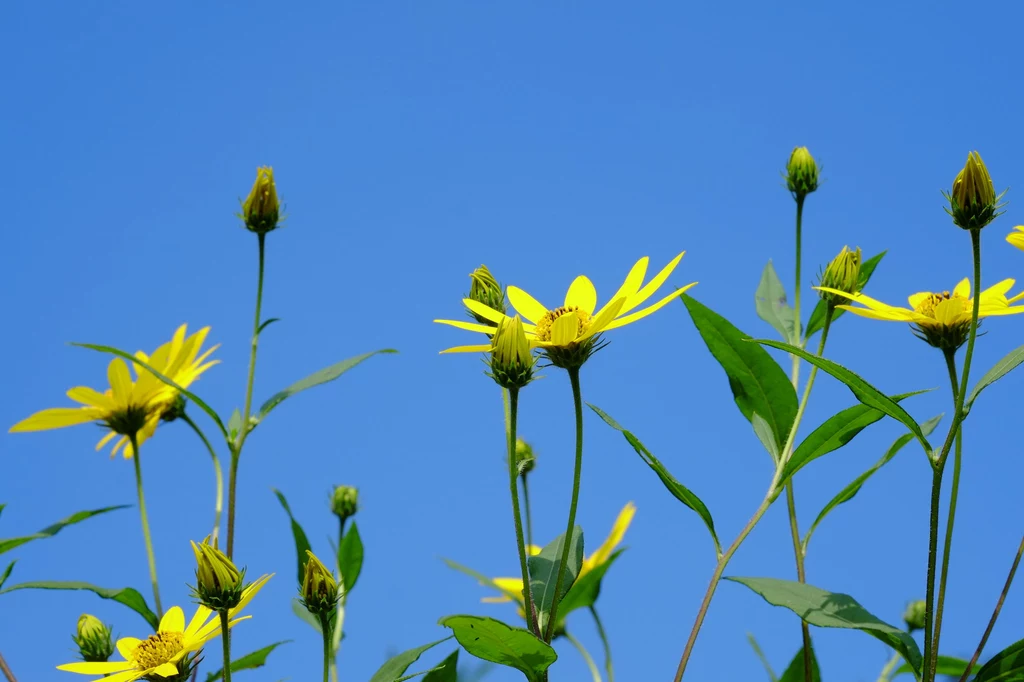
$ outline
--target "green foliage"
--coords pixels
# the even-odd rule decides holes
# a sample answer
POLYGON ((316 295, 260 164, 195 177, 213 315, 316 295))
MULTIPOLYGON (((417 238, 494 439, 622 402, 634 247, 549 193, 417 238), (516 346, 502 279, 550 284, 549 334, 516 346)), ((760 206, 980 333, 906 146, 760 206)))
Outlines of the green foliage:
POLYGON ((338 564, 341 577, 346 593, 353 589, 361 572, 364 555, 364 549, 356 523, 353 521, 343 538, 338 549, 338 564))
MULTIPOLYGON (((804 656, 804 648, 800 648, 778 682, 803 682, 807 679, 806 674, 806 664, 804 656)), ((810 648, 811 678, 812 682, 821 682, 821 675, 817 659, 812 646, 810 648)))
POLYGON ((997 362, 992 368, 988 370, 976 384, 967 397, 964 404, 964 415, 968 413, 981 392, 990 385, 997 381, 1024 362, 1024 345, 1012 351, 997 362))
MULTIPOLYGON (((230 668, 231 674, 240 671, 260 668, 266 664, 266 659, 274 649, 283 644, 290 642, 290 640, 284 640, 267 646, 246 655, 231 662, 230 668)), ((207 675, 206 682, 215 682, 223 678, 224 673, 222 668, 207 675)))
POLYGON ((602 582, 604 576, 611 566, 626 549, 622 548, 612 553, 605 562, 596 566, 574 582, 571 588, 565 596, 559 603, 558 616, 560 622, 564 621, 568 614, 578 609, 592 606, 599 596, 602 582))
POLYGON ((288 503, 283 493, 274 488, 273 492, 288 515, 290 522, 295 544, 297 557, 297 581, 300 586, 303 582, 305 570, 305 564, 307 560, 306 550, 311 551, 311 546, 307 536, 300 524, 295 519, 288 503))
POLYGON ((123 604, 143 617, 154 631, 158 628, 158 620, 156 616, 149 608, 143 596, 136 590, 132 588, 113 589, 99 587, 88 583, 76 581, 35 581, 16 584, 0 591, 0 594, 26 589, 61 590, 83 590, 92 592, 104 599, 108 599, 123 604))
POLYGON ((495 619, 468 615, 452 615, 440 619, 439 624, 452 629, 455 637, 468 653, 484 660, 515 668, 523 673, 530 682, 543 682, 545 671, 558 659, 554 649, 525 629, 513 627, 495 619))
POLYGON ((455 649, 449 656, 445 658, 441 665, 425 675, 423 682, 458 682, 458 673, 457 669, 459 649, 455 649))
POLYGON ((369 682, 397 682, 401 679, 410 679, 402 677, 410 665, 418 660, 420 656, 428 650, 439 644, 449 640, 451 636, 401 653, 387 660, 371 678, 369 682))
POLYGON ((755 308, 759 317, 774 327, 780 334, 783 340, 789 343, 795 343, 795 313, 793 308, 788 305, 785 289, 778 277, 771 260, 769 260, 762 273, 761 279, 755 293, 755 308))
MULTIPOLYGON (((31 535, 16 538, 0 539, 0 555, 34 540, 52 537, 61 531, 65 527, 79 523, 92 517, 112 511, 128 508, 129 505, 118 505, 92 510, 78 512, 47 527, 31 535)), ((0 585, 4 581, 0 580, 0 585)))
POLYGON ((553 541, 543 548, 539 554, 529 557, 528 564, 532 596, 537 609, 539 626, 542 631, 546 628, 553 604, 565 597, 579 574, 584 559, 584 542, 582 529, 576 525, 569 540, 569 551, 561 585, 557 586, 557 578, 562 562, 565 538, 564 534, 560 535, 553 541), (559 590, 556 598, 556 586, 559 590))
POLYGON ((1024 678, 1024 640, 1020 640, 999 652, 983 665, 974 678, 972 682, 1018 682, 1024 678))
MULTIPOLYGON (((936 674, 950 676, 958 678, 962 675, 967 666, 968 661, 953 657, 938 655, 936 663, 936 674)), ((909 664, 905 663, 894 671, 893 675, 893 679, 898 676, 908 674, 914 674, 914 671, 909 664)), ((982 667, 976 664, 973 668, 971 672, 978 672, 982 667)))

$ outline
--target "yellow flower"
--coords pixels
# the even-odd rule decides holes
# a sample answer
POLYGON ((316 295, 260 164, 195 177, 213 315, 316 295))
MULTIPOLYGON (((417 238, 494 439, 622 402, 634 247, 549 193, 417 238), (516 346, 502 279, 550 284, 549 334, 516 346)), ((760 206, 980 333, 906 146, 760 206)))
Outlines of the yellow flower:
POLYGON ((1024 225, 1019 225, 1014 227, 1014 231, 1007 235, 1006 240, 1009 243, 1019 249, 1024 250, 1024 225))
MULTIPOLYGON (((135 432, 139 445, 152 436, 163 414, 174 406, 178 391, 164 383, 149 371, 133 363, 134 380, 126 362, 120 358, 114 358, 107 367, 110 388, 101 393, 91 388, 82 386, 69 389, 67 396, 83 406, 79 407, 51 408, 38 412, 10 428, 10 432, 23 432, 49 430, 91 422, 100 422, 110 430, 95 447, 98 451, 117 436, 122 436, 113 447, 111 457, 124 448, 125 459, 134 456, 129 435, 135 432)), ((180 325, 171 341, 161 345, 151 356, 139 351, 134 356, 173 380, 183 388, 187 388, 207 369, 219 361, 206 361, 217 345, 199 354, 210 328, 205 327, 186 338, 187 325, 180 325)))
MULTIPOLYGON (((186 627, 182 609, 176 606, 167 611, 160 622, 158 632, 144 640, 128 637, 119 639, 116 646, 124 660, 107 662, 77 662, 58 666, 59 670, 95 676, 104 682, 133 682, 142 678, 153 679, 157 677, 177 677, 182 671, 178 668, 188 655, 198 651, 209 641, 221 635, 221 624, 215 613, 201 604, 186 627)), ((244 591, 239 605, 229 611, 229 628, 251 616, 235 617, 271 576, 263 576, 244 591)))
MULTIPOLYGON (((646 308, 633 312, 639 306, 653 296, 671 274, 683 256, 685 252, 678 255, 649 282, 643 285, 649 261, 647 256, 637 261, 618 290, 604 306, 597 310, 597 294, 593 283, 584 275, 577 277, 569 287, 562 306, 552 309, 547 308, 522 289, 512 286, 507 287, 508 300, 520 316, 530 323, 523 325, 527 339, 535 346, 549 351, 569 350, 596 338, 598 334, 630 324, 655 312, 696 284, 690 283, 646 308)), ((469 298, 462 301, 470 311, 496 324, 509 317, 469 298)), ((491 335, 495 333, 496 327, 455 320, 434 320, 436 322, 467 330, 491 335)), ((490 345, 477 344, 450 348, 442 352, 485 352, 491 349, 490 345)))
MULTIPOLYGON (((840 296, 864 307, 843 304, 837 307, 870 319, 905 322, 910 323, 918 336, 933 346, 953 351, 966 341, 971 321, 973 304, 969 279, 965 278, 956 285, 952 293, 945 291, 940 293, 926 292, 915 293, 908 299, 910 308, 905 308, 890 306, 862 294, 849 294, 836 289, 818 287, 823 291, 840 296)), ((1024 298, 1024 292, 1008 299, 1006 295, 1016 282, 1012 279, 1006 279, 981 292, 979 306, 979 320, 988 317, 1024 313, 1024 306, 1011 305, 1024 298)))

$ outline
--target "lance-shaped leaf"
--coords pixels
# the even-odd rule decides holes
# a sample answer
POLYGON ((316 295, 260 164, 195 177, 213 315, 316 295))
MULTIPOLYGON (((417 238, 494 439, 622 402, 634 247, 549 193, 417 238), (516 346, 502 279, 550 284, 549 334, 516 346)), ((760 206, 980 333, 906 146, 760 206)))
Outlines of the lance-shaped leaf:
MULTIPOLYGON (((954 657, 938 655, 936 665, 936 675, 950 676, 958 678, 962 675, 968 664, 968 661, 954 657)), ((893 679, 900 675, 913 674, 914 671, 909 664, 903 663, 893 674, 893 679)), ((978 672, 982 667, 976 664, 971 672, 978 672)))
POLYGON ((755 308, 759 317, 773 326, 780 334, 785 342, 793 343, 795 339, 795 314, 793 308, 788 305, 786 293, 770 259, 762 272, 761 279, 755 293, 755 308))
POLYGON ((155 631, 158 626, 158 620, 156 616, 149 608, 143 596, 136 590, 132 588, 113 589, 99 587, 88 583, 76 581, 35 581, 16 584, 0 590, 0 594, 26 589, 61 590, 80 590, 89 591, 105 599, 109 599, 124 605, 141 615, 155 631))
POLYGON ((513 627, 495 619, 468 615, 453 615, 440 619, 439 624, 452 629, 455 637, 468 653, 484 660, 515 668, 523 673, 529 682, 541 682, 544 678, 544 672, 558 659, 554 649, 525 629, 513 627))
MULTIPOLYGON (((270 653, 280 645, 290 642, 290 640, 285 640, 277 642, 245 655, 231 662, 230 671, 233 673, 243 670, 256 669, 266 665, 266 660, 270 653)), ((208 674, 206 678, 206 682, 214 682, 223 678, 224 673, 222 668, 213 673, 208 674)))
POLYGON ((0 539, 0 555, 24 544, 34 540, 52 537, 61 531, 65 527, 79 523, 92 517, 112 511, 126 508, 130 505, 117 505, 93 510, 77 512, 31 535, 7 539, 0 539))
POLYGON ((576 525, 569 540, 569 551, 561 585, 557 585, 558 574, 561 566, 565 539, 564 534, 560 535, 552 542, 543 548, 539 554, 529 557, 528 562, 532 596, 537 609, 539 626, 542 631, 546 628, 553 604, 561 599, 568 593, 579 574, 584 559, 584 547, 583 530, 576 525), (556 586, 559 590, 556 598, 556 586))
POLYGON ((964 405, 964 414, 966 415, 979 395, 985 388, 994 383, 1024 362, 1024 345, 1012 351, 997 362, 977 383, 968 395, 964 405))
MULTIPOLYGON (((779 682, 804 682, 807 680, 806 671, 806 664, 803 646, 801 647, 781 677, 779 682)), ((810 679, 814 682, 821 682, 821 677, 820 670, 812 645, 810 651, 811 674, 810 679)))
POLYGON ((1024 678, 1024 640, 1020 640, 998 653, 982 666, 972 682, 1018 682, 1024 678))
MULTIPOLYGON (((805 334, 805 338, 809 338, 823 328, 825 319, 826 308, 826 304, 819 298, 818 302, 813 310, 808 322, 805 334)), ((887 252, 884 251, 863 262, 860 269, 859 282, 858 290, 863 290, 878 264, 887 252)), ((837 307, 833 312, 832 320, 833 322, 845 313, 846 311, 837 307)))
POLYGON ((297 580, 299 585, 303 584, 307 556, 306 551, 311 550, 311 546, 307 537, 301 525, 297 522, 283 493, 275 489, 273 491, 282 506, 288 515, 290 522, 296 548, 298 569, 297 580))
POLYGON ((450 640, 451 636, 401 653, 391 658, 371 677, 370 682, 397 682, 404 674, 410 665, 419 659, 424 652, 445 641, 450 640))
POLYGON ((592 606, 596 601, 600 593, 601 583, 607 571, 618 557, 627 549, 622 547, 609 556, 607 560, 585 573, 579 578, 559 604, 558 614, 559 622, 563 621, 572 612, 578 609, 592 606))
POLYGON ((444 659, 439 667, 427 673, 422 682, 458 682, 458 676, 457 667, 458 663, 459 649, 455 649, 449 656, 444 659))
POLYGON ((339 570, 346 594, 354 588, 361 571, 364 555, 364 549, 355 520, 342 538, 338 551, 338 560, 339 570))

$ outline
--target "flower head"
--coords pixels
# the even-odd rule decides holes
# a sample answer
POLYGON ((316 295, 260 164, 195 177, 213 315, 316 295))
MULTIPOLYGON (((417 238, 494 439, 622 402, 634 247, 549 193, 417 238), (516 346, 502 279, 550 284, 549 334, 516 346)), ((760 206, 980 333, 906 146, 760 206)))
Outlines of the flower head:
POLYGON ((242 204, 242 215, 246 228, 255 233, 264 234, 278 227, 280 216, 280 204, 276 190, 272 167, 259 167, 257 171, 257 178, 248 196, 242 204))
POLYGON ((78 621, 75 635, 73 639, 78 647, 83 660, 89 662, 106 662, 113 653, 114 647, 111 635, 112 630, 96 617, 89 614, 83 614, 78 621))
MULTIPOLYGON (((851 252, 845 245, 841 252, 829 263, 821 277, 820 286, 824 288, 840 290, 848 294, 858 294, 860 283, 860 270, 862 259, 860 247, 851 252)), ((837 296, 826 291, 819 290, 820 297, 830 306, 834 306, 848 299, 837 296)))
POLYGON ((194 596, 203 605, 216 611, 227 610, 236 606, 241 601, 245 569, 239 570, 225 554, 209 544, 207 539, 200 544, 191 543, 197 563, 194 596))
POLYGON ((515 447, 516 467, 520 475, 524 475, 529 473, 535 468, 536 460, 536 456, 532 447, 528 442, 521 438, 517 438, 515 447))
POLYGON ((982 229, 999 215, 1000 201, 1004 193, 997 196, 992 179, 979 153, 971 151, 964 167, 955 178, 951 192, 944 194, 951 205, 944 210, 952 217, 955 224, 963 229, 982 229))
POLYGON ((335 487, 332 496, 332 513, 339 517, 342 522, 355 515, 358 508, 358 489, 351 486, 340 485, 335 487))
MULTIPOLYGON (((973 304, 969 281, 966 277, 956 285, 952 292, 918 292, 909 297, 909 308, 893 307, 861 294, 851 294, 835 289, 819 288, 823 291, 848 299, 852 302, 838 307, 869 319, 910 323, 915 334, 933 346, 945 350, 956 350, 966 341, 971 324, 973 304), (861 304, 862 308, 852 304, 861 304)), ((980 293, 978 320, 988 317, 1024 313, 1024 306, 1012 305, 1024 298, 1024 294, 1019 294, 1008 299, 1006 295, 1016 282, 1012 279, 1006 279, 980 293)))
POLYGON ((519 389, 526 386, 533 378, 533 369, 535 362, 530 341, 526 336, 520 317, 518 315, 513 318, 502 318, 498 323, 498 327, 492 339, 490 366, 490 376, 502 387, 508 389, 519 389))
POLYGON ((815 191, 818 186, 819 169, 814 158, 806 147, 796 147, 792 152, 786 167, 787 188, 798 200, 815 191))
POLYGON ((1013 228, 1014 231, 1007 235, 1006 240, 1009 243, 1019 249, 1024 250, 1024 225, 1019 225, 1013 228))
MULTIPOLYGON (((79 403, 80 407, 50 408, 36 413, 10 428, 10 432, 43 431, 91 422, 101 423, 110 430, 95 447, 98 451, 115 437, 120 436, 112 451, 114 457, 123 447, 125 459, 134 456, 130 438, 134 434, 139 445, 152 436, 163 415, 174 406, 179 393, 140 365, 133 363, 134 379, 126 361, 116 357, 109 363, 107 375, 110 386, 103 393, 82 385, 67 391, 68 397, 79 403)), ((201 347, 209 331, 208 326, 186 337, 187 325, 182 325, 176 331, 172 340, 162 345, 151 356, 139 351, 134 356, 186 389, 204 372, 219 361, 207 361, 215 346, 200 354, 201 347)))
MULTIPOLYGON (((504 314, 507 309, 504 290, 484 264, 470 274, 471 282, 470 291, 466 298, 471 299, 495 311, 504 314)), ((469 309, 469 313, 479 324, 494 326, 491 321, 469 309)))
POLYGON ((302 603, 311 614, 323 618, 334 614, 339 597, 338 584, 333 574, 310 550, 306 550, 307 558, 301 590, 302 603))
MULTIPOLYGON (((646 308, 634 311, 639 306, 653 296, 671 274, 685 253, 679 254, 648 283, 643 284, 649 260, 646 256, 637 261, 618 290, 605 305, 598 309, 596 289, 590 279, 581 275, 574 280, 567 291, 563 305, 550 310, 525 291, 513 286, 507 288, 508 299, 518 314, 530 323, 523 325, 526 338, 534 345, 541 348, 554 365, 566 368, 579 367, 597 348, 599 334, 634 322, 655 312, 696 284, 691 282, 646 308)), ((473 312, 496 324, 509 317, 470 299, 464 299, 463 303, 473 312)), ((490 335, 496 334, 496 327, 453 320, 434 320, 436 322, 490 335)), ((491 347, 478 344, 451 348, 442 352, 486 352, 491 347)))
POLYGON ((926 604, 925 600, 918 600, 909 603, 903 616, 904 621, 911 632, 924 629, 926 609, 926 604))

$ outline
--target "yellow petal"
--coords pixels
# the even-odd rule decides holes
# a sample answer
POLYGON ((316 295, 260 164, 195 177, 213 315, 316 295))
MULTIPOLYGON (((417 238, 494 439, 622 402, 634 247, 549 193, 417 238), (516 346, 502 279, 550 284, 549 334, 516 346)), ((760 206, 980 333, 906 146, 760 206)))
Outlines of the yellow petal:
POLYGON ((926 323, 932 320, 924 316, 920 315, 908 310, 893 308, 889 310, 878 310, 847 305, 840 305, 836 307, 865 318, 883 321, 912 322, 922 322, 926 323))
POLYGON ((911 309, 916 310, 926 301, 935 295, 931 292, 918 292, 908 297, 908 302, 911 309))
MULTIPOLYGON (((620 288, 611 297, 605 307, 609 305, 614 301, 621 297, 628 299, 636 295, 639 290, 645 276, 649 262, 649 258, 645 256, 640 259, 634 264, 620 288)), ((603 311, 603 307, 601 312, 596 313, 598 317, 603 311)))
POLYGON ((539 554, 542 550, 541 546, 531 545, 527 545, 526 550, 529 556, 535 556, 539 554))
POLYGON ((459 346, 446 349, 440 352, 441 354, 456 353, 481 352, 489 352, 492 348, 492 344, 484 344, 482 345, 473 345, 459 346))
POLYGON ((585 276, 580 274, 571 284, 567 292, 564 303, 565 307, 571 307, 575 306, 591 315, 593 314, 596 307, 597 299, 597 295, 596 290, 592 282, 585 276))
POLYGON ((177 666, 173 663, 168 662, 160 665, 148 672, 152 675, 167 677, 172 677, 178 674, 177 666))
POLYGON ((482 603, 507 603, 513 601, 511 598, 506 595, 496 596, 482 597, 481 600, 482 603))
POLYGON ((507 295, 510 303, 520 316, 531 323, 535 323, 541 319, 547 313, 547 308, 540 303, 525 291, 514 286, 509 286, 507 289, 507 295))
POLYGON ((111 662, 75 662, 58 666, 58 670, 94 675, 100 675, 128 670, 134 670, 134 665, 127 661, 115 661, 111 662))
POLYGON ((79 386, 71 389, 67 392, 67 396, 73 400, 82 404, 89 406, 97 407, 106 410, 110 410, 113 406, 113 402, 110 397, 89 387, 79 386))
POLYGON ((165 613, 159 624, 158 632, 174 632, 183 633, 185 625, 184 614, 180 607, 174 606, 165 613))
POLYGON ((116 646, 118 651, 123 658, 127 660, 132 660, 136 647, 140 644, 141 640, 133 637, 125 637, 118 639, 116 646))
POLYGON ((496 332, 496 327, 488 326, 464 321, 454 320, 435 319, 433 322, 452 326, 464 330, 483 333, 492 335, 496 332))
POLYGON ((99 415, 95 409, 89 408, 50 408, 36 413, 16 424, 9 429, 10 432, 27 432, 54 429, 85 423, 96 420, 99 415))
POLYGON ((1008 306, 1002 308, 985 310, 983 313, 979 311, 979 317, 1003 316, 1016 314, 1024 312, 1024 306, 1014 306, 1012 307, 1008 306))
POLYGON ((980 295, 983 304, 988 297, 1004 297, 1008 293, 1015 283, 1015 279, 1009 278, 1001 281, 985 290, 980 295))
POLYGON ((102 678, 102 682, 134 682, 142 678, 144 671, 141 671, 133 667, 132 669, 102 678))
POLYGON ((615 300, 605 307, 599 315, 591 321, 590 325, 584 333, 582 338, 589 338, 609 328, 611 323, 620 312, 627 299, 623 297, 615 300))
POLYGON ((970 298, 971 289, 969 278, 964 277, 955 287, 953 291, 953 295, 965 298, 970 298))
POLYGON ((551 332, 551 344, 555 346, 567 346, 576 340, 579 332, 579 319, 575 313, 572 313, 562 315, 556 319, 552 325, 551 332))
POLYGON ((117 435, 115 431, 109 431, 97 444, 95 448, 97 452, 103 448, 107 443, 117 435))
POLYGON ((468 309, 486 319, 498 323, 507 317, 502 313, 493 309, 486 305, 472 299, 466 298, 462 302, 468 309))
POLYGON ((191 639, 194 635, 206 622, 214 612, 210 609, 200 604, 195 613, 183 633, 185 639, 191 639))
POLYGON ((229 615, 232 618, 244 608, 274 574, 264 574, 244 589, 238 605, 230 610, 229 615))
POLYGON ((620 313, 621 314, 628 312, 641 304, 653 295, 667 279, 669 277, 685 254, 685 251, 680 253, 671 261, 649 282, 633 296, 629 298, 620 313))
POLYGON ((121 358, 114 358, 108 366, 108 379, 112 390, 112 394, 114 402, 119 405, 126 405, 130 399, 132 393, 133 383, 126 363, 121 358))
MULTIPOLYGON (((608 330, 621 327, 636 321, 653 313, 660 309, 678 297, 698 283, 694 282, 682 287, 655 303, 645 308, 624 317, 619 317, 611 322, 607 327, 608 330)), ((628 303, 619 314, 626 310, 628 306, 628 303)))
POLYGON ((1015 231, 1006 236, 1006 241, 1019 249, 1024 250, 1024 226, 1016 226, 1014 229, 1015 231))
POLYGON ((633 519, 636 511, 635 503, 629 502, 624 507, 618 515, 610 533, 604 542, 591 556, 588 560, 595 566, 606 562, 614 550, 621 542, 633 519))

